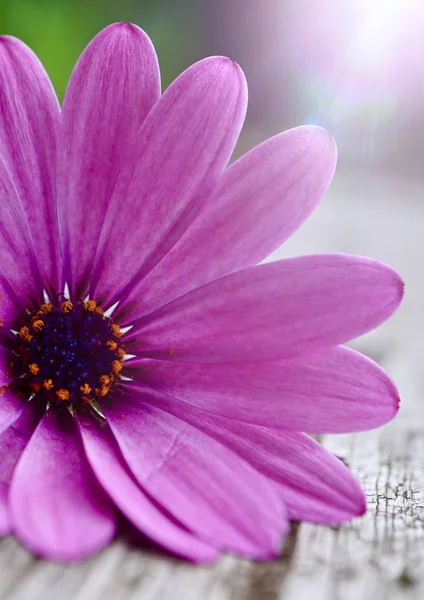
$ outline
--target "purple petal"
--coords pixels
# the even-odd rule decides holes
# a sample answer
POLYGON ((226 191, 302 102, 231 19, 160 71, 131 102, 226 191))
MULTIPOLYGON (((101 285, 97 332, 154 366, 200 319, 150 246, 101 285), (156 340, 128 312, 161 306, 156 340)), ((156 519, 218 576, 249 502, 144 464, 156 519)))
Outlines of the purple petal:
POLYGON ((6 535, 10 533, 12 528, 8 504, 8 493, 10 484, 15 467, 37 424, 41 414, 33 404, 27 404, 21 415, 0 437, 0 536, 6 535))
POLYGON ((14 394, 9 385, 12 380, 10 369, 10 351, 0 346, 0 435, 10 427, 19 417, 26 404, 14 394))
POLYGON ((228 419, 208 413, 163 394, 145 392, 140 394, 140 398, 160 407, 213 437, 232 450, 273 481, 291 519, 330 524, 340 523, 363 514, 365 510, 365 498, 361 487, 343 463, 328 452, 319 444, 304 434, 295 432, 283 432, 228 419))
POLYGON ((106 215, 100 241, 93 278, 92 295, 108 304, 117 300, 160 261, 190 224, 204 199, 221 174, 232 152, 243 122, 246 106, 246 91, 244 77, 239 67, 227 58, 214 57, 197 62, 175 80, 149 114, 128 154, 115 186, 110 206, 106 215))
POLYGON ((56 130, 59 117, 59 105, 50 81, 43 67, 33 52, 22 42, 12 37, 2 35, 0 42, 0 154, 5 161, 23 205, 27 218, 31 225, 32 236, 44 279, 47 283, 57 285, 60 265, 60 255, 55 194, 55 162, 56 130))
POLYGON ((388 422, 396 415, 399 405, 399 397, 395 385, 380 366, 359 353, 345 347, 334 347, 313 355, 307 355, 288 361, 248 364, 203 364, 148 360, 141 361, 139 378, 144 384, 200 409, 229 418, 265 426, 315 433, 339 433, 372 429, 388 422))
MULTIPOLYGON (((263 428, 254 427, 256 433, 243 431, 243 425, 240 433, 247 437, 251 443, 239 449, 239 453, 254 466, 266 465, 264 472, 277 484, 277 488, 288 510, 290 519, 335 525, 363 515, 366 510, 366 500, 362 488, 345 465, 316 442, 302 433, 272 432, 263 428), (263 449, 262 463, 259 462, 258 451, 259 444, 263 449)), ((225 435, 228 440, 232 439, 232 427, 228 427, 225 435)), ((244 439, 239 437, 235 444, 244 439)))
POLYGON ((44 416, 27 445, 15 470, 10 489, 9 503, 14 532, 18 538, 33 552, 44 557, 61 561, 71 561, 83 558, 104 547, 111 539, 115 532, 115 517, 113 508, 105 494, 94 479, 85 457, 78 431, 72 418, 67 412, 62 413, 50 412, 44 416))
POLYGON ((22 307, 27 304, 29 296, 41 300, 43 287, 30 230, 22 205, 8 168, 0 155, 0 249, 2 277, 7 281, 7 285, 13 292, 12 299, 22 307))
POLYGON ((86 290, 101 227, 110 199, 112 188, 128 147, 134 143, 139 129, 148 113, 160 95, 160 77, 156 54, 148 36, 134 24, 117 23, 107 27, 94 38, 82 54, 74 70, 65 96, 60 129, 57 183, 62 225, 64 229, 64 248, 66 253, 67 277, 72 292, 84 295, 86 290))
POLYGON ((174 553, 192 561, 201 563, 214 561, 218 555, 217 551, 200 540, 169 517, 164 514, 147 496, 136 483, 123 460, 115 441, 108 431, 86 418, 81 418, 79 423, 86 453, 89 461, 99 481, 119 508, 131 521, 137 528, 152 540, 174 553))
POLYGON ((115 407, 107 409, 106 416, 125 459, 140 485, 161 505, 177 519, 214 547, 258 559, 270 558, 279 552, 281 536, 287 533, 287 524, 281 503, 277 499, 274 488, 258 473, 235 454, 208 436, 169 414, 149 405, 144 406, 135 398, 125 403, 121 397, 115 407))
POLYGON ((285 241, 308 217, 324 194, 330 183, 334 172, 336 160, 336 147, 329 133, 318 127, 307 126, 289 130, 261 144, 228 168, 215 191, 203 206, 195 221, 172 249, 152 272, 131 291, 130 300, 135 305, 130 314, 132 319, 148 313, 191 290, 228 273, 259 263, 285 241))
POLYGON ((203 286, 175 300, 139 322, 133 331, 134 349, 144 356, 169 360, 200 362, 270 361, 290 358, 325 347, 343 343, 376 327, 388 318, 399 305, 403 292, 403 283, 395 271, 379 262, 364 258, 344 255, 316 255, 283 260, 254 267, 227 276, 203 286))

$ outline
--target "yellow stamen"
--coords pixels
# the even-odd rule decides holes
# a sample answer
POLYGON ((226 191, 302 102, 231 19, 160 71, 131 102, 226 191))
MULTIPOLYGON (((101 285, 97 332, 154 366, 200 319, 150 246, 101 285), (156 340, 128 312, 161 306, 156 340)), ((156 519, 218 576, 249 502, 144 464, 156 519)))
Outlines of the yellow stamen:
POLYGON ((41 305, 40 310, 39 308, 38 314, 48 314, 52 311, 54 307, 53 304, 49 303, 48 303, 41 305))
POLYGON ((30 363, 28 367, 30 372, 34 375, 36 375, 39 373, 40 369, 40 367, 35 363, 30 363))
POLYGON ((111 331, 117 338, 121 337, 121 331, 119 325, 112 323, 110 326, 111 331))
POLYGON ((112 363, 112 372, 113 374, 117 374, 121 371, 123 367, 122 363, 118 360, 114 360, 112 363))
POLYGON ((102 308, 100 307, 96 307, 95 310, 96 313, 102 315, 104 315, 104 312, 102 308))
POLYGON ((99 382, 103 385, 109 385, 110 383, 110 377, 107 375, 103 375, 99 377, 99 382))
POLYGON ((125 355, 125 350, 122 348, 118 348, 116 352, 116 356, 120 359, 123 359, 125 355))
POLYGON ((87 395, 91 393, 91 387, 86 383, 84 383, 84 384, 79 387, 81 388, 79 388, 82 394, 87 395))
POLYGON ((29 334, 29 329, 27 326, 23 326, 19 331, 19 336, 20 336, 22 340, 29 342, 33 339, 33 336, 29 334))
POLYGON ((87 311, 92 312, 93 312, 96 310, 97 304, 94 300, 89 300, 84 303, 84 307, 87 311))
POLYGON ((109 391, 109 387, 107 386, 102 386, 99 388, 95 388, 95 392, 96 396, 102 397, 106 396, 109 391))
POLYGON ((68 301, 64 301, 60 306, 60 310, 61 308, 62 312, 67 313, 71 312, 73 309, 73 305, 71 301, 67 300, 68 301))
POLYGON ((52 379, 51 379, 44 380, 43 385, 43 386, 46 390, 50 390, 54 388, 54 385, 52 379))
POLYGON ((106 346, 107 346, 109 350, 114 351, 116 350, 117 346, 117 342, 110 340, 106 342, 106 346))
POLYGON ((37 332, 41 331, 44 327, 44 323, 41 319, 37 319, 33 321, 32 325, 33 329, 37 332))
POLYGON ((69 399, 69 391, 65 389, 61 389, 56 392, 56 394, 60 401, 68 401, 69 399))

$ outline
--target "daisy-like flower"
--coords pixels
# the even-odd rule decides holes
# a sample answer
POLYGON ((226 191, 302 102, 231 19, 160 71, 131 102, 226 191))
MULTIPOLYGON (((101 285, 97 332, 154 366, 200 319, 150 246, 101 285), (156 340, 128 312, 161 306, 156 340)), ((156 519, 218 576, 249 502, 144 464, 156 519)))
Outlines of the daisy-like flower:
POLYGON ((308 256, 257 265, 301 225, 327 190, 335 168, 336 150, 329 133, 317 127, 299 127, 270 139, 226 168, 245 117, 247 89, 241 69, 228 58, 212 57, 190 66, 161 96, 157 59, 149 38, 135 25, 113 24, 96 36, 76 63, 61 110, 49 80, 36 56, 19 39, 0 38, 0 315, 1 319, 0 458, 0 532, 13 534, 36 554, 64 561, 80 559, 105 546, 115 536, 117 512, 123 514, 150 539, 177 554, 197 562, 212 561, 224 550, 261 560, 278 554, 290 519, 337 524, 364 512, 364 494, 345 466, 304 433, 360 431, 379 426, 394 417, 399 403, 396 389, 384 371, 366 357, 340 345, 379 325, 398 307, 403 283, 393 270, 373 260, 345 255, 308 256))

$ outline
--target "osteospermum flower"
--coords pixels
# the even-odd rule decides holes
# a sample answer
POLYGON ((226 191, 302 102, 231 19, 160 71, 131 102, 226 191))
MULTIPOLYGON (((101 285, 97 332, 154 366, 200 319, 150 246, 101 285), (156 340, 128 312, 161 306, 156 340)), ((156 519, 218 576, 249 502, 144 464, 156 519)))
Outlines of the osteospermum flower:
POLYGON ((0 39, 0 240, 1 260, 0 533, 12 533, 36 554, 60 560, 75 560, 102 548, 114 536, 118 510, 153 541, 192 561, 211 561, 223 550, 261 559, 277 555, 290 518, 337 524, 364 512, 364 494, 345 466, 304 433, 360 431, 380 425, 394 416, 398 405, 397 389, 375 363, 340 344, 379 325, 397 308, 403 285, 395 271, 373 260, 345 255, 306 256, 256 266, 294 232, 309 215, 331 182, 336 160, 335 145, 326 131, 315 127, 299 127, 270 139, 227 168, 246 110, 246 84, 240 68, 226 57, 207 58, 186 70, 161 97, 156 54, 147 36, 135 25, 115 24, 102 31, 88 46, 74 69, 61 111, 49 80, 36 56, 22 42, 8 36, 0 39))

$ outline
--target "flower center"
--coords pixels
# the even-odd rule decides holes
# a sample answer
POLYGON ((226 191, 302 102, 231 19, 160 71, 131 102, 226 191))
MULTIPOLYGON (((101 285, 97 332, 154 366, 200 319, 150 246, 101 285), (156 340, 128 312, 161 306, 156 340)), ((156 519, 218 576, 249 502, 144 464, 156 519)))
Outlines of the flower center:
POLYGON ((121 332, 119 327, 112 319, 105 316, 102 309, 93 300, 73 302, 65 301, 60 304, 45 304, 30 313, 22 320, 17 339, 16 357, 12 364, 13 370, 17 377, 17 392, 28 397, 36 396, 44 399, 47 403, 75 407, 92 402, 107 395, 119 378, 119 374, 122 369, 125 352, 121 342, 121 332))

